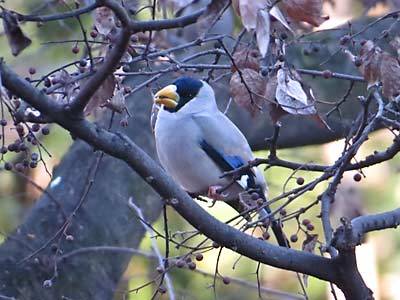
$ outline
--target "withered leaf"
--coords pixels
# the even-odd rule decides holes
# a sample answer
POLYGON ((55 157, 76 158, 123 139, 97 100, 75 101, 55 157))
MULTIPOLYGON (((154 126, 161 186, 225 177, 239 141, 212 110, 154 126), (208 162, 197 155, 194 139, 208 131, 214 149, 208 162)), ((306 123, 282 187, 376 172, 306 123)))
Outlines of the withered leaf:
POLYGON ((106 107, 107 107, 116 112, 121 113, 126 109, 125 98, 124 90, 125 89, 116 87, 114 91, 114 93, 111 99, 107 99, 104 105, 106 107))
POLYGON ((260 53, 255 49, 247 48, 243 48, 238 50, 233 54, 233 57, 236 67, 240 69, 245 69, 247 68, 252 69, 256 71, 259 71, 260 67, 260 62, 259 64, 260 57, 260 53))
POLYGON ((3 9, 2 13, 3 25, 4 30, 10 47, 13 55, 16 56, 31 44, 31 40, 23 33, 18 23, 16 15, 7 10, 3 9))
POLYGON ((381 57, 381 61, 380 70, 382 84, 383 88, 382 90, 383 96, 391 100, 393 100, 400 95, 400 68, 398 60, 393 57, 387 53, 383 53, 381 57))
POLYGON ((259 51, 260 51, 262 57, 265 57, 266 53, 267 53, 270 41, 270 16, 268 12, 264 10, 259 10, 257 14, 256 31, 256 37, 259 51))
POLYGON ((57 102, 66 104, 71 102, 73 98, 77 94, 79 86, 78 82, 73 82, 73 77, 64 69, 61 70, 53 74, 49 77, 51 81, 54 85, 59 84, 60 87, 57 89, 57 93, 51 95, 52 98, 57 102))
POLYGON ((94 18, 94 24, 97 30, 100 34, 107 35, 114 29, 116 28, 116 26, 114 14, 112 10, 106 7, 98 7, 100 8, 96 8, 94 18))
POLYGON ((230 2, 230 0, 212 0, 207 6, 205 11, 199 18, 197 22, 197 24, 202 32, 205 31, 213 25, 222 11, 230 2))
POLYGON ((238 72, 234 73, 230 81, 230 92, 233 99, 239 106, 244 108, 250 112, 253 117, 259 112, 263 102, 264 101, 263 96, 265 89, 265 81, 264 77, 257 72, 251 69, 243 69, 242 72, 243 79, 246 85, 243 82, 238 72), (247 84, 249 91, 246 87, 247 84))
POLYGON ((288 69, 278 69, 277 76, 277 86, 275 95, 277 102, 281 105, 282 109, 292 114, 308 115, 317 114, 314 104, 314 100, 311 94, 307 95, 302 86, 300 82, 294 79, 293 74, 295 74, 293 70, 292 71, 293 75, 288 69))
POLYGON ((283 9, 289 17, 295 21, 300 22, 305 22, 313 26, 318 27, 329 18, 325 16, 322 16, 322 12, 323 0, 283 0, 281 3, 283 9))
POLYGON ((368 40, 361 46, 360 53, 361 64, 359 69, 365 79, 368 83, 368 88, 381 82, 383 87, 382 92, 384 97, 390 100, 394 100, 400 93, 400 68, 399 61, 388 53, 383 51, 378 47, 374 45, 373 41, 368 40))
POLYGON ((284 111, 278 103, 277 103, 275 98, 277 86, 277 79, 276 72, 270 74, 267 80, 266 86, 265 87, 265 91, 264 95, 267 102, 268 100, 268 111, 273 124, 277 123, 281 117, 288 114, 288 112, 284 111))
POLYGON ((286 19, 282 13, 278 6, 275 6, 271 8, 270 12, 269 12, 271 16, 272 16, 276 19, 288 30, 292 32, 293 32, 292 28, 289 25, 286 19))
POLYGON ((95 108, 99 107, 104 104, 114 95, 114 91, 116 83, 116 80, 113 74, 110 74, 100 86, 97 90, 95 94, 92 96, 87 105, 85 109, 85 114, 90 114, 95 108))
POLYGON ((378 83, 380 79, 380 67, 382 51, 379 47, 375 47, 372 41, 368 40, 370 41, 365 42, 363 46, 361 47, 360 52, 360 58, 362 63, 359 68, 359 69, 362 74, 364 78, 368 83, 368 88, 378 83))
POLYGON ((256 1, 252 0, 234 0, 233 2, 232 0, 233 6, 236 12, 240 17, 242 21, 243 26, 249 31, 253 29, 256 29, 257 21, 257 14, 259 10, 266 8, 268 4, 268 0, 260 0, 256 1))

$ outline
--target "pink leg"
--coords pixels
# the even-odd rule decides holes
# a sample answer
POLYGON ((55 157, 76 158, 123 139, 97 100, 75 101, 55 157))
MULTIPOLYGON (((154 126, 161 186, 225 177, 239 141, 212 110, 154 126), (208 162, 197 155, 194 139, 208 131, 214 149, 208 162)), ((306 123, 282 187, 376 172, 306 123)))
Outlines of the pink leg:
POLYGON ((213 186, 210 186, 208 190, 207 197, 208 197, 214 200, 214 201, 219 200, 225 200, 225 196, 227 196, 223 194, 225 193, 219 193, 218 191, 224 187, 217 185, 213 186))

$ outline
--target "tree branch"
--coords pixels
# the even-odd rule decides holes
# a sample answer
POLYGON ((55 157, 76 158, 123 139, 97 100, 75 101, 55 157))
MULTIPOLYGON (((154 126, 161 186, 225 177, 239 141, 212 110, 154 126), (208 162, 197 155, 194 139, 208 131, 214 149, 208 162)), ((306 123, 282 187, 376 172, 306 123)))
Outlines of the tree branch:
POLYGON ((41 92, 37 90, 2 63, 0 66, 0 70, 4 86, 16 95, 22 98, 31 105, 43 113, 52 115, 55 121, 74 135, 100 150, 124 161, 143 178, 153 178, 147 182, 165 199, 176 199, 171 202, 176 211, 197 229, 219 244, 250 258, 269 265, 310 275, 325 280, 333 282, 337 281, 335 266, 332 260, 312 254, 300 251, 278 247, 250 236, 217 220, 206 212, 166 174, 164 170, 151 159, 148 155, 129 139, 119 134, 112 133, 84 119, 71 119, 55 107, 54 102, 41 92))

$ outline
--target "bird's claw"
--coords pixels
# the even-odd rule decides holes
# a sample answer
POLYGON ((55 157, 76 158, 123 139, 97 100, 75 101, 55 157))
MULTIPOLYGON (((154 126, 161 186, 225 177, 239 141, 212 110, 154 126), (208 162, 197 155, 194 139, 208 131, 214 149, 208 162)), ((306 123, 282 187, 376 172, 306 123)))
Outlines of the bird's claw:
POLYGON ((213 206, 215 203, 215 201, 220 200, 224 201, 227 196, 227 194, 222 192, 223 193, 219 192, 223 187, 218 185, 214 185, 216 186, 210 186, 207 193, 207 197, 213 200, 213 206))

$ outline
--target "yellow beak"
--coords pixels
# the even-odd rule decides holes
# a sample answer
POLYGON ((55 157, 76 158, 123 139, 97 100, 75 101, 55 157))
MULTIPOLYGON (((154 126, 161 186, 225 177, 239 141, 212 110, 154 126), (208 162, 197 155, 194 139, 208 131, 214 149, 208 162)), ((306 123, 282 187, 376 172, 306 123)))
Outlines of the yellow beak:
POLYGON ((168 85, 160 90, 156 93, 153 100, 156 104, 163 105, 167 108, 175 108, 178 104, 179 100, 179 96, 176 92, 176 88, 177 89, 175 85, 168 85))

